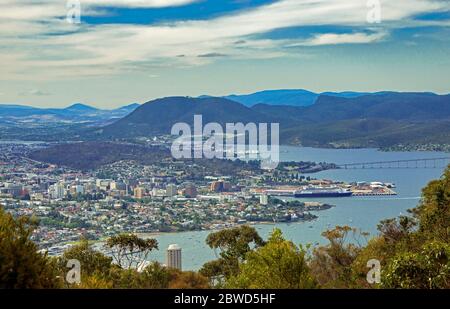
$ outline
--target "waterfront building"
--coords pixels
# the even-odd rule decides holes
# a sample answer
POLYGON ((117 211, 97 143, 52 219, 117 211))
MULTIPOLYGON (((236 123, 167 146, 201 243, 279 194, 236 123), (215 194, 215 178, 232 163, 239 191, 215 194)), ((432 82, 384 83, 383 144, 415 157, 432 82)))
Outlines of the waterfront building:
POLYGON ((176 244, 170 244, 168 248, 166 254, 166 264, 168 268, 172 268, 180 270, 182 270, 182 256, 181 247, 180 247, 176 244))

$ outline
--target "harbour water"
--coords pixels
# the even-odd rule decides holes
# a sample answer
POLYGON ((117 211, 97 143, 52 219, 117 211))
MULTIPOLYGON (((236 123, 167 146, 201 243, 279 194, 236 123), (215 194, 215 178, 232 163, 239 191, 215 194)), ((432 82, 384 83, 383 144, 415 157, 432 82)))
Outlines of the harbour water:
MULTIPOLYGON (((313 199, 317 201, 324 202, 337 206, 327 210, 317 212, 318 219, 308 222, 269 224, 257 225, 255 226, 262 237, 266 238, 275 226, 283 231, 285 237, 299 244, 325 244, 325 239, 321 236, 322 232, 337 225, 349 225, 367 232, 372 236, 377 234, 377 224, 383 219, 396 217, 402 214, 406 214, 408 209, 415 207, 420 201, 421 190, 429 181, 440 177, 444 169, 442 162, 439 167, 434 168, 370 169, 345 169, 325 171, 310 175, 311 177, 345 181, 378 181, 395 183, 398 196, 390 196, 326 198, 313 199)), ((448 154, 436 152, 382 152, 375 149, 347 149, 343 150, 307 148, 288 146, 282 146, 280 156, 282 161, 305 161, 328 162, 339 164, 366 162, 416 159, 446 157, 448 154)), ((182 247, 183 261, 183 270, 198 270, 205 262, 216 258, 215 253, 205 244, 205 240, 210 231, 189 232, 161 234, 154 236, 159 242, 159 250, 152 253, 150 259, 164 263, 165 251, 169 244, 176 243, 182 247)))

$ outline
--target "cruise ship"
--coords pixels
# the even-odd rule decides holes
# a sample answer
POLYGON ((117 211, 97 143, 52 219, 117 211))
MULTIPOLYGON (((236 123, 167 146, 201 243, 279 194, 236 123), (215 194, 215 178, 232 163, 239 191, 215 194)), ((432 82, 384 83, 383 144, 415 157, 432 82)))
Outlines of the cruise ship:
POLYGON ((288 197, 293 197, 297 191, 298 190, 292 189, 268 189, 270 190, 265 190, 265 194, 269 195, 270 196, 276 196, 283 197, 281 196, 288 197))
POLYGON ((294 196, 297 198, 308 198, 329 197, 343 197, 350 196, 352 195, 352 191, 345 189, 337 187, 306 187, 305 189, 294 191, 294 196))

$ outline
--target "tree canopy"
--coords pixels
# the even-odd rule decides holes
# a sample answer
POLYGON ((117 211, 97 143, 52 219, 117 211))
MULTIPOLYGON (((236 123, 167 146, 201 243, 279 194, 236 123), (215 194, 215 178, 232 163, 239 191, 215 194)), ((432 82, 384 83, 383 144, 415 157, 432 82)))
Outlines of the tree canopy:
POLYGON ((54 288, 59 286, 58 274, 55 270, 54 261, 48 258, 46 254, 39 252, 36 244, 30 239, 33 231, 37 223, 33 218, 22 217, 14 219, 11 214, 7 213, 0 207, 0 288, 54 288))
POLYGON ((226 286, 230 288, 285 289, 313 288, 317 286, 315 281, 312 277, 305 256, 306 252, 290 241, 285 240, 280 229, 274 229, 265 245, 247 253, 245 258, 245 262, 239 265, 239 273, 228 280, 226 286))

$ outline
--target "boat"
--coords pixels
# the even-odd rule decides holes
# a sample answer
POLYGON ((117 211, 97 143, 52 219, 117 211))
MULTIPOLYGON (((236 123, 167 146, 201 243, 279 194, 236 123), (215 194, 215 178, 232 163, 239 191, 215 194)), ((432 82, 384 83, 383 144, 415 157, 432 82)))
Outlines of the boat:
POLYGON ((318 187, 310 186, 294 192, 294 196, 297 198, 307 198, 330 197, 347 197, 352 195, 352 191, 348 190, 350 189, 345 189, 337 187, 318 187))

